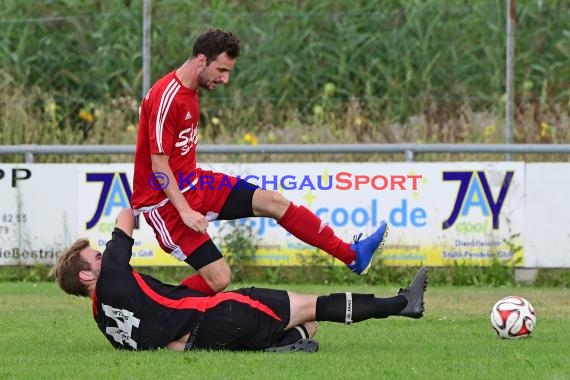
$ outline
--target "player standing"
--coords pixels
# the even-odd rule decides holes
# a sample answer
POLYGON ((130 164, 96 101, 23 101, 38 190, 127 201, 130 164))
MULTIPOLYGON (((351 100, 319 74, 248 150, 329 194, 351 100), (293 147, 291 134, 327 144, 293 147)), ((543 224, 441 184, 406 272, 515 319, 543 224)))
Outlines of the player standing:
POLYGON ((289 232, 302 241, 324 251, 343 262, 356 274, 363 275, 369 271, 374 253, 381 250, 387 233, 387 226, 384 221, 370 237, 348 244, 337 237, 332 229, 307 208, 293 204, 278 192, 265 190, 232 176, 200 169, 196 161, 196 149, 200 114, 199 99, 199 87, 212 91, 219 85, 225 85, 240 53, 239 40, 234 34, 217 29, 202 33, 194 43, 191 56, 176 70, 159 79, 148 92, 142 102, 136 148, 132 205, 137 212, 141 212, 153 230, 162 249, 192 266, 198 273, 184 281, 187 287, 209 294, 214 294, 226 288, 230 281, 231 271, 226 261, 207 233, 208 222, 214 220, 229 220, 250 217, 271 217, 289 232))

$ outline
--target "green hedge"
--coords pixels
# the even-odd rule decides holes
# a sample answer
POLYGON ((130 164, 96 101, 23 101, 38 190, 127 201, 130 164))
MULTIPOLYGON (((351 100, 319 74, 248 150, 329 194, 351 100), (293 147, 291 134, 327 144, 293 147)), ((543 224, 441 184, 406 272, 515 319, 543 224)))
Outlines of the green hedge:
MULTIPOLYGON (((302 284, 359 285, 363 284, 376 285, 401 285, 407 283, 413 276, 417 268, 409 267, 385 267, 378 263, 374 266, 366 277, 356 276, 344 267, 340 266, 265 267, 244 266, 234 263, 233 269, 233 283, 262 283, 275 285, 294 284, 302 284)), ((507 266, 477 267, 468 266, 429 268, 430 285, 472 286, 510 286, 515 284, 514 268, 507 266)), ((55 281, 50 274, 50 267, 43 265, 33 266, 0 267, 0 282, 10 282, 15 281, 36 282, 55 281)), ((534 285, 570 288, 570 269, 539 269, 534 285)), ((139 271, 152 275, 161 280, 175 284, 193 273, 191 267, 149 267, 135 268, 139 271)))
MULTIPOLYGON (((298 125, 295 118, 303 118, 312 126, 332 125, 333 130, 346 124, 337 121, 352 112, 358 114, 353 121, 359 127, 380 128, 381 121, 403 121, 418 113, 436 121, 461 116, 465 109, 498 111, 504 93, 505 31, 505 1, 415 0, 366 1, 362 0, 280 1, 212 1, 208 2, 163 0, 153 2, 152 29, 152 80, 177 67, 190 53, 193 40, 198 33, 210 27, 219 27, 234 31, 243 42, 243 52, 229 87, 203 97, 204 125, 214 116, 223 121, 211 132, 214 139, 217 134, 241 129, 254 130, 273 125, 298 125)), ((89 138, 93 126, 81 111, 94 113, 101 108, 131 108, 130 112, 119 115, 125 124, 136 123, 136 105, 141 96, 142 71, 141 42, 142 1, 96 1, 62 0, 58 1, 4 0, 0 16, 0 92, 19 91, 22 97, 36 97, 30 107, 44 110, 53 102, 58 112, 56 121, 59 127, 80 130, 79 136, 60 138, 66 141, 78 141, 89 138)), ((516 72, 518 103, 531 102, 544 113, 566 114, 570 92, 570 48, 568 25, 569 1, 517 1, 516 72)), ((30 136, 14 133, 10 140, 4 137, 4 143, 29 142, 30 136)), ((103 138, 105 143, 124 143, 124 135, 103 138)), ((12 119, 4 115, 0 120, 1 128, 7 128, 12 119)))

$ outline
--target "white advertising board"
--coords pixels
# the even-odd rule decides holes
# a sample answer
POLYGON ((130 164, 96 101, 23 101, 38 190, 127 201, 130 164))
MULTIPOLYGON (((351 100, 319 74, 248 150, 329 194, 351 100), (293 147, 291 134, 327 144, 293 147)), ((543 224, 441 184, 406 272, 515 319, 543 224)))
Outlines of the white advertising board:
POLYGON ((73 165, 37 164, 28 165, 24 164, 13 165, 9 164, 0 164, 0 265, 11 265, 22 264, 31 265, 39 262, 46 263, 53 263, 58 255, 62 252, 75 237, 77 221, 77 168, 73 165))
POLYGON ((526 213, 524 242, 525 250, 524 266, 540 268, 570 268, 570 224, 568 219, 570 215, 569 191, 570 187, 570 164, 566 163, 526 163, 525 207, 526 213))
MULTIPOLYGON (((424 265, 442 266, 457 263, 472 265, 490 265, 495 259, 527 267, 526 250, 523 246, 528 215, 525 211, 525 163, 274 163, 252 164, 214 164, 207 168, 241 177, 263 187, 281 192, 296 204, 305 205, 330 225, 341 238, 349 242, 354 234, 372 232, 382 219, 390 224, 390 234, 383 257, 386 265, 424 265)), ((13 249, 35 251, 52 249, 55 254, 77 237, 88 237, 94 246, 102 249, 109 238, 117 213, 124 207, 128 207, 132 186, 132 164, 56 164, 50 165, 1 165, 4 175, 0 182, 1 207, 0 218, 6 217, 0 227, 8 230, 0 235, 1 264, 13 264, 13 249), (31 171, 30 178, 23 179, 27 172, 14 172, 22 178, 13 184, 11 178, 13 170, 23 168, 31 171), (15 220, 22 214, 26 215, 26 222, 15 220)), ((299 241, 281 228, 273 219, 252 218, 246 222, 252 226, 259 247, 258 265, 300 265, 315 254, 315 249, 299 241)), ((185 265, 161 251, 145 219, 140 216, 139 227, 135 232, 133 265, 185 265)), ((227 222, 214 221, 207 231, 218 242, 227 222)), ((46 257, 46 261, 53 262, 53 257, 46 257)))

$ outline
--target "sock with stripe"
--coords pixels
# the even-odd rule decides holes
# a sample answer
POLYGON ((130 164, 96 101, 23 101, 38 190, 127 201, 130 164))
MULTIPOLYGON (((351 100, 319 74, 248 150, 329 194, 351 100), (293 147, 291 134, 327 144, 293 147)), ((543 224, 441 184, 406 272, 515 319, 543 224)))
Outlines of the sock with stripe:
POLYGON ((298 325, 286 331, 285 336, 274 346, 280 347, 296 343, 298 341, 301 339, 309 339, 309 335, 307 329, 302 325, 298 325))
POLYGON ((401 295, 388 298, 378 298, 371 294, 355 294, 349 292, 345 293, 335 293, 328 296, 321 296, 317 298, 316 307, 316 321, 327 321, 344 323, 349 324, 353 322, 358 322, 372 318, 379 319, 391 316, 396 315, 407 306, 407 301, 405 297, 401 295))

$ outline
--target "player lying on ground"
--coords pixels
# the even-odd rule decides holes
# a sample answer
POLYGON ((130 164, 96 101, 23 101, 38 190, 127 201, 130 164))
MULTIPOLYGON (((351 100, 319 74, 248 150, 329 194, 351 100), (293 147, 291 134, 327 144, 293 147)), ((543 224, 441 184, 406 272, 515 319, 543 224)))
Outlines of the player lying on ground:
POLYGON ((111 238, 102 254, 90 246, 86 239, 77 240, 59 259, 53 270, 58 284, 66 293, 92 298, 93 304, 93 314, 99 328, 115 348, 143 350, 165 348, 180 351, 195 349, 236 350, 278 350, 306 345, 302 350, 313 351, 317 349, 316 342, 302 339, 312 338, 316 332, 317 325, 315 321, 329 321, 343 323, 359 322, 371 318, 386 318, 390 316, 403 316, 413 318, 422 318, 424 310, 424 292, 427 285, 427 269, 421 268, 409 287, 400 290, 396 296, 388 298, 378 298, 370 294, 337 293, 326 296, 302 295, 282 290, 248 288, 229 291, 208 296, 181 285, 175 286, 163 283, 147 275, 135 272, 129 263, 134 241, 132 237, 135 221, 133 210, 125 209, 120 212, 111 238))

